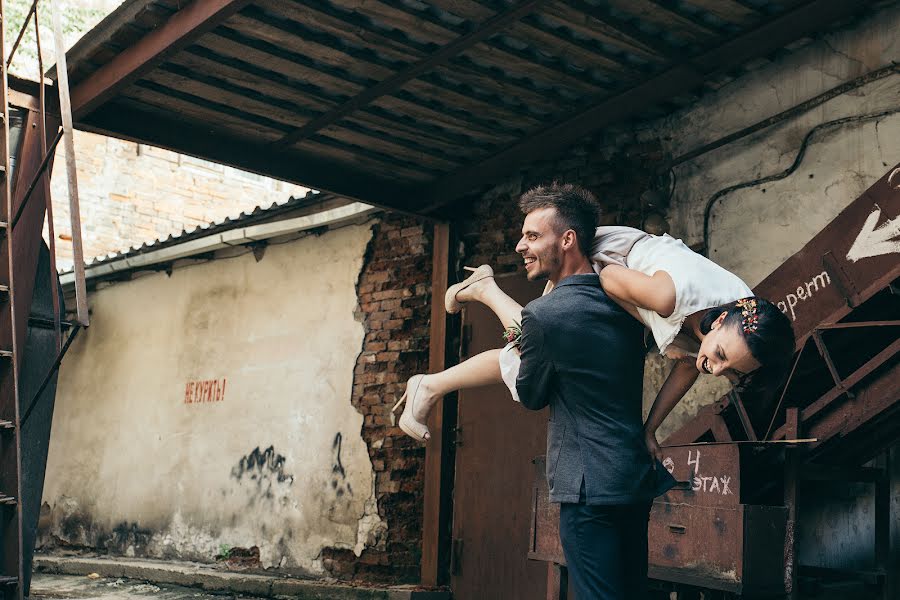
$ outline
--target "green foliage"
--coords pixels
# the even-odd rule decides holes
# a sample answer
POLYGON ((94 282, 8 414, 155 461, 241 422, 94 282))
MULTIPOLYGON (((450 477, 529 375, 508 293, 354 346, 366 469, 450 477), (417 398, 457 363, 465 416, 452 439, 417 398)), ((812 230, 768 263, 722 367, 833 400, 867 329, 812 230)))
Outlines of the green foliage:
POLYGON ((215 556, 216 560, 225 560, 229 558, 233 549, 230 545, 222 543, 219 547, 219 553, 215 556))
MULTIPOLYGON (((38 4, 41 44, 45 71, 51 67, 55 61, 51 12, 51 2, 55 2, 61 12, 61 18, 65 44, 69 47, 105 16, 106 10, 81 5, 77 0, 39 0, 38 4)), ((32 17, 9 70, 14 74, 32 79, 38 79, 38 62, 34 22, 32 17)), ((5 45, 5 51, 7 56, 15 41, 31 6, 32 0, 3 0, 5 45)))

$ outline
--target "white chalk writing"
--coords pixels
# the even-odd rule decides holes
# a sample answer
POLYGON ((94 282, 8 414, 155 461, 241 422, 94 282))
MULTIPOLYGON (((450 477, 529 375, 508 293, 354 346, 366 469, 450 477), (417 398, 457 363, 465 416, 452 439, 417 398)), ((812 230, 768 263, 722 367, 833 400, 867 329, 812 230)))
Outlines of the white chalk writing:
POLYGON ((688 455, 687 464, 689 468, 694 467, 691 471, 691 487, 692 491, 726 495, 733 494, 729 486, 731 480, 730 476, 723 475, 717 476, 708 476, 700 473, 700 453, 698 449, 695 456, 694 451, 688 450, 688 455))
POLYGON ((696 453, 696 458, 691 459, 692 455, 692 451, 688 449, 688 458, 687 463, 690 468, 691 465, 695 466, 694 471, 696 473, 700 471, 700 454, 699 449, 696 453))
POLYGON ((795 309, 799 302, 810 300, 815 293, 828 286, 831 282, 830 276, 827 271, 824 271, 811 277, 809 281, 798 286, 795 292, 786 294, 785 299, 777 303, 778 308, 784 313, 791 316, 792 321, 796 321, 796 313, 795 309))

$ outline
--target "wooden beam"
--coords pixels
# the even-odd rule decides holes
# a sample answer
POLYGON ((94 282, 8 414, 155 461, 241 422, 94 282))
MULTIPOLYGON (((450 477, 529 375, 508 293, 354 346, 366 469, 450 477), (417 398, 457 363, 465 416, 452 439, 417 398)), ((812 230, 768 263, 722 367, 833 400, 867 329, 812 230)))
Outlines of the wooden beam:
POLYGON ((495 34, 499 30, 536 9, 548 0, 524 0, 497 14, 482 23, 470 33, 463 35, 442 47, 434 53, 414 63, 375 85, 361 92, 334 109, 306 123, 274 144, 278 147, 290 146, 324 128, 363 106, 382 96, 392 93, 400 88, 407 82, 419 76, 438 65, 458 55, 465 50, 495 34))
POLYGON ((218 162, 240 169, 279 179, 398 212, 410 212, 408 202, 416 197, 412 188, 383 177, 363 173, 311 154, 273 149, 270 145, 224 133, 181 121, 156 112, 139 110, 127 105, 113 102, 95 111, 87 118, 78 123, 79 129, 156 146, 218 162))
POLYGON ((76 120, 85 116, 112 98, 120 91, 172 54, 185 47, 247 5, 252 0, 195 0, 175 14, 162 26, 150 32, 133 45, 116 55, 114 59, 89 76, 72 90, 72 109, 76 120))
POLYGON ((739 66, 751 58, 767 54, 798 38, 815 32, 835 21, 849 16, 872 4, 873 0, 850 2, 843 0, 811 0, 743 34, 734 37, 714 48, 648 79, 636 86, 617 95, 604 99, 476 164, 448 175, 425 187, 418 196, 425 199, 421 211, 430 212, 534 162, 557 155, 577 141, 610 124, 628 117, 641 110, 697 87, 708 77, 739 66))
MULTIPOLYGON (((446 534, 450 529, 447 525, 451 508, 445 482, 453 467, 450 463, 448 447, 449 441, 444 429, 453 426, 453 421, 445 422, 444 400, 430 414, 427 424, 432 435, 426 447, 421 570, 421 585, 435 587, 443 583, 441 569, 447 543, 446 534)), ((429 373, 443 371, 446 367, 446 333, 447 315, 444 305, 444 295, 448 287, 450 234, 448 223, 435 224, 432 251, 432 296, 429 341, 429 373)))

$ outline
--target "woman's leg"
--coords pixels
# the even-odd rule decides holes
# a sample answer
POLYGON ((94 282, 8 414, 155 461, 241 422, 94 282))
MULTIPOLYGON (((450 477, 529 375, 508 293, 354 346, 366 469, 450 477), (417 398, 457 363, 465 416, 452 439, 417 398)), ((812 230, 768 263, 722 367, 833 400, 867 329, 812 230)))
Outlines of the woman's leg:
POLYGON ((407 383, 405 394, 406 404, 398 424, 406 433, 419 440, 426 440, 431 437, 425 422, 432 407, 446 394, 463 389, 488 385, 502 382, 499 361, 501 350, 497 349, 484 352, 472 357, 461 363, 438 373, 412 376, 407 383))
POLYGON ((461 290, 455 295, 459 302, 478 301, 490 308, 498 318, 505 329, 516 324, 521 324, 522 306, 500 289, 493 277, 489 277, 476 282, 461 290))
POLYGON ((444 396, 455 391, 495 384, 502 383, 499 362, 501 349, 496 349, 483 352, 470 358, 459 364, 437 373, 427 375, 422 379, 416 399, 416 417, 422 416, 422 422, 434 404, 444 396), (421 415, 418 413, 421 406, 421 415))

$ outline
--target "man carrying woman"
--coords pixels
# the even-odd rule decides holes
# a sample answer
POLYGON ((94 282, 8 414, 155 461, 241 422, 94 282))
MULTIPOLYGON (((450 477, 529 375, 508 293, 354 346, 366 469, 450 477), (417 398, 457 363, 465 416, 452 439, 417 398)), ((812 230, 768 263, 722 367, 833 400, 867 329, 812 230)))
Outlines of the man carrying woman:
POLYGON ((452 313, 465 301, 481 301, 496 312, 511 342, 502 350, 485 352, 441 373, 415 376, 408 381, 400 427, 414 438, 427 439, 426 417, 432 405, 449 391, 506 381, 514 397, 532 411, 549 406, 547 473, 551 501, 561 503, 560 536, 578 599, 627 599, 644 597, 647 565, 647 521, 652 500, 675 483, 659 462, 655 430, 702 372, 745 382, 749 379, 779 381, 793 351, 793 335, 787 318, 772 304, 754 296, 741 280, 668 236, 657 237, 629 228, 596 228, 600 207, 590 192, 576 186, 555 184, 532 189, 519 200, 525 217, 517 252, 522 256, 529 280, 548 280, 544 295, 522 308, 497 287, 489 267, 480 266, 470 278, 447 291, 446 306, 452 313), (642 324, 651 329, 660 351, 679 360, 657 396, 646 424, 641 421, 641 405, 644 355, 642 324))

